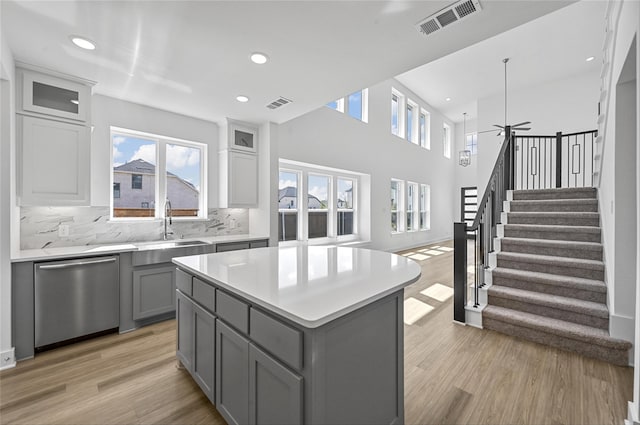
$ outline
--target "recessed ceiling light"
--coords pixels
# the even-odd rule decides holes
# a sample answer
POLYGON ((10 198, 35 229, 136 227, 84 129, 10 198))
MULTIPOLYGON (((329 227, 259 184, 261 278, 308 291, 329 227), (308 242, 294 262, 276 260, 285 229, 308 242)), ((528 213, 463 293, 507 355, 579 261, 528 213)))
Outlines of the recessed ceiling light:
POLYGON ((240 102, 245 103, 249 101, 249 99, 248 97, 243 95, 240 95, 236 97, 236 100, 240 102))
POLYGON ((252 61, 253 62, 257 64, 263 64, 267 62, 268 61, 268 57, 264 54, 263 53, 255 52, 256 53, 252 53, 250 57, 252 61))
POLYGON ((83 49, 88 50, 95 50, 96 47, 95 43, 85 38, 78 36, 73 35, 71 36, 70 37, 71 41, 77 46, 83 49))
POLYGON ((586 62, 589 62, 594 60, 596 58, 593 56, 589 56, 591 57, 586 58, 586 62))
POLYGON ((451 99, 450 97, 449 97, 448 97, 445 99, 447 102, 452 100, 451 99))
POLYGON ((70 100, 70 102, 76 105, 79 105, 79 101, 75 99, 71 99, 73 100, 70 100))

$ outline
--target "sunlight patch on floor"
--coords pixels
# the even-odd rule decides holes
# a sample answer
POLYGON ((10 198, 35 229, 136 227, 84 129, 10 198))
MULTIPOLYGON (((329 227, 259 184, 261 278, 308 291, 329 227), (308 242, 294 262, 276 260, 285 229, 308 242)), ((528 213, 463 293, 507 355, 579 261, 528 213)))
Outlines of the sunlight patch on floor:
MULTIPOLYGON (((437 247, 438 250, 442 251, 449 252, 453 251, 454 249, 450 247, 437 247)), ((436 247, 432 247, 435 248, 437 248, 436 247)))
POLYGON ((444 252, 436 250, 431 250, 433 249, 425 251, 423 251, 427 254, 433 255, 435 256, 444 254, 444 252))
POLYGON ((407 257, 418 261, 422 261, 427 259, 431 257, 430 256, 419 253, 416 253, 407 257))
POLYGON ((436 301, 444 302, 450 298, 453 294, 453 288, 444 285, 439 283, 436 283, 421 292, 420 293, 426 296, 438 300, 436 301))
POLYGON ((404 301, 404 324, 411 325, 432 311, 435 308, 427 304, 412 297, 410 297, 404 301))
POLYGON ((411 251, 413 252, 409 252, 401 254, 403 256, 408 257, 417 253, 415 252, 411 251))

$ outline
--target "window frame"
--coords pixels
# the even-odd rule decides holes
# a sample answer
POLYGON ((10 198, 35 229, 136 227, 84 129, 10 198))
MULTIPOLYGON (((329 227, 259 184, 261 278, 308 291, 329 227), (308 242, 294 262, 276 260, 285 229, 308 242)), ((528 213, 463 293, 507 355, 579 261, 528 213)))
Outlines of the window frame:
POLYGON ((431 226, 430 225, 431 217, 430 210, 431 192, 430 185, 426 184, 420 184, 419 203, 419 230, 423 231, 430 230, 431 226), (424 224, 421 220, 422 214, 425 214, 424 224), (423 192, 424 194, 424 206, 422 202, 421 202, 423 198, 423 192))
POLYGON ((348 238, 353 235, 357 235, 357 223, 358 223, 356 210, 357 196, 357 185, 352 176, 337 175, 335 179, 335 184, 334 201, 336 204, 335 208, 336 216, 335 220, 336 226, 336 236, 338 239, 342 237, 344 238, 348 238), (352 193, 351 198, 352 208, 340 208, 338 205, 338 180, 348 180, 352 182, 352 188, 351 186, 352 193), (343 235, 340 236, 338 226, 339 222, 338 215, 341 212, 352 212, 353 216, 353 221, 352 225, 353 229, 352 233, 343 235))
POLYGON ((415 182, 407 181, 406 184, 406 232, 414 232, 419 230, 419 195, 420 197, 419 188, 419 184, 415 182), (408 225, 411 217, 411 227, 408 225), (410 195, 412 189, 412 193, 410 197, 410 195))
POLYGON ((209 182, 208 177, 208 145, 205 143, 192 141, 114 126, 110 126, 110 142, 111 146, 109 158, 110 175, 109 182, 111 189, 114 183, 113 141, 115 135, 120 135, 126 137, 142 138, 155 143, 156 166, 154 178, 155 182, 154 217, 114 217, 114 194, 112 189, 110 193, 109 216, 109 221, 151 221, 165 218, 165 201, 167 197, 167 166, 166 159, 167 145, 177 145, 200 150, 200 190, 198 202, 198 216, 173 216, 172 220, 183 221, 208 220, 208 202, 207 195, 209 182))
POLYGON ((432 149, 431 148, 431 114, 423 108, 421 108, 420 111, 418 124, 419 132, 419 142, 420 146, 428 150, 432 149), (423 129, 421 122, 422 117, 426 118, 425 119, 425 124, 423 129))
POLYGON ((477 132, 470 132, 465 135, 465 150, 469 150, 471 153, 471 155, 477 155, 477 136, 478 136, 477 132), (472 140, 471 141, 471 145, 469 142, 469 138, 471 136, 472 140))
MULTIPOLYGON (((297 224, 298 234, 295 240, 279 241, 279 246, 286 246, 307 243, 311 245, 333 243, 344 243, 358 240, 360 236, 359 230, 360 212, 357 199, 361 178, 358 174, 336 169, 308 164, 297 163, 293 161, 279 160, 279 173, 284 171, 298 174, 298 186, 297 191, 298 215, 297 224), (327 237, 309 238, 308 203, 301 194, 308 194, 308 179, 309 175, 329 178, 328 197, 327 209, 316 209, 312 211, 327 211, 327 237), (345 235, 338 235, 337 183, 338 179, 352 180, 353 184, 353 233, 345 235)), ((287 211, 279 209, 279 213, 287 211)))
POLYGON ((391 234, 397 234, 404 233, 406 224, 405 219, 405 184, 404 180, 392 178, 391 183, 397 183, 397 188, 396 190, 398 198, 397 203, 397 208, 394 210, 390 204, 390 228, 391 234), (392 216, 395 211, 396 215, 396 230, 393 230, 393 225, 392 216))
POLYGON ((443 124, 443 156, 448 159, 451 159, 451 138, 452 140, 451 126, 445 122, 443 124))
POLYGON ((404 139, 406 133, 405 129, 406 109, 406 97, 401 92, 396 89, 392 87, 392 104, 394 96, 397 98, 397 105, 398 103, 397 112, 397 123, 398 121, 397 129, 397 133, 393 133, 393 107, 391 107, 391 134, 404 139))
POLYGON ((343 113, 345 112, 345 107, 344 96, 343 98, 337 99, 326 104, 325 103, 325 107, 330 108, 328 109, 334 110, 338 112, 343 113), (332 103, 335 102, 336 104, 336 108, 331 107, 330 104, 332 103))
POLYGON ((291 240, 284 240, 280 241, 280 235, 278 231, 278 243, 294 242, 298 240, 298 238, 302 231, 301 226, 300 213, 301 215, 301 199, 300 192, 301 194, 302 177, 301 173, 297 170, 292 169, 288 168, 279 167, 278 176, 278 181, 282 172, 294 174, 296 177, 296 209, 288 208, 282 208, 278 207, 278 214, 291 214, 295 212, 296 216, 296 238, 291 240))
POLYGON ((407 99, 406 106, 406 137, 408 141, 419 146, 421 145, 420 140, 420 117, 422 114, 422 109, 417 103, 412 101, 411 99, 407 99), (411 110, 411 114, 409 113, 411 110))

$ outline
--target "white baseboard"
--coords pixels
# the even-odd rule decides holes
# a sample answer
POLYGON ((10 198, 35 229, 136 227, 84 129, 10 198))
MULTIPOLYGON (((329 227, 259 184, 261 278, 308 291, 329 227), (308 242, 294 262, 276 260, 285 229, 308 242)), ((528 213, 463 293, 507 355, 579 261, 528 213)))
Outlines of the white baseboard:
POLYGON ((638 416, 638 411, 637 407, 634 402, 630 401, 628 403, 628 418, 624 421, 626 425, 640 425, 640 419, 638 416))
POLYGON ((482 329, 482 311, 487 305, 481 305, 477 307, 473 307, 473 304, 469 304, 465 306, 465 317, 466 325, 482 329))
POLYGON ((14 347, 10 348, 12 349, 0 352, 0 371, 3 370, 12 368, 16 366, 15 351, 14 347))

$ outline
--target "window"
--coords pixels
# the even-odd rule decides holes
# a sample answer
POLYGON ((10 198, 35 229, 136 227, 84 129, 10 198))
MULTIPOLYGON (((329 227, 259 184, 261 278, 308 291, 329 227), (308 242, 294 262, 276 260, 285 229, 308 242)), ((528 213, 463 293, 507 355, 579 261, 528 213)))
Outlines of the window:
POLYGON ((420 214, 420 221, 419 225, 421 230, 428 230, 430 227, 430 186, 425 184, 420 184, 420 202, 419 206, 420 214))
POLYGON ((403 182, 399 180, 392 179, 391 182, 391 231, 395 233, 404 231, 403 218, 404 213, 403 182))
POLYGON ((420 114, 419 121, 420 142, 420 146, 427 149, 430 149, 430 114, 423 109, 422 109, 420 114))
POLYGON ((407 224, 406 228, 408 231, 418 230, 418 185, 417 183, 407 182, 407 204, 406 213, 407 224))
POLYGON ((308 231, 308 239, 319 238, 323 238, 328 236, 329 203, 328 202, 329 196, 330 178, 326 176, 315 175, 309 174, 307 178, 307 187, 308 231))
POLYGON ((143 181, 143 176, 140 174, 132 174, 131 177, 131 188, 134 189, 142 189, 143 181))
POLYGON ((398 91, 392 88, 391 103, 391 130, 392 134, 400 137, 404 137, 404 116, 406 112, 405 107, 404 96, 398 91))
POLYGON ((368 89, 365 89, 355 92, 347 96, 328 103, 326 106, 330 108, 344 113, 345 112, 350 116, 364 122, 368 122, 368 89))
POLYGON ((283 171, 281 170, 279 174, 279 194, 278 198, 279 206, 278 239, 280 241, 296 240, 298 235, 298 198, 297 194, 298 184, 298 173, 291 171, 283 171))
POLYGON ((477 133, 466 134, 466 150, 470 150, 472 156, 477 154, 477 133))
POLYGON ((165 199, 171 200, 173 217, 206 217, 205 181, 206 171, 206 145, 187 141, 112 127, 111 131, 112 149, 112 182, 113 191, 111 218, 151 218, 164 216, 165 199))
POLYGON ((337 215, 337 236, 350 235, 354 233, 354 194, 353 192, 354 184, 352 179, 338 178, 337 181, 337 195, 336 199, 337 215))
POLYGON ((451 157, 451 129, 449 125, 445 123, 443 126, 443 151, 444 157, 450 159, 451 157))
POLYGON ((322 243, 328 239, 334 239, 338 241, 354 240, 358 235, 357 231, 358 213, 356 196, 360 176, 340 170, 285 160, 280 160, 279 205, 279 241, 316 241, 322 243))
POLYGON ((330 102, 326 105, 328 108, 333 109, 339 112, 344 112, 344 98, 343 98, 330 102))
POLYGON ((414 109, 413 105, 412 105, 408 103, 407 106, 406 110, 407 124, 406 134, 407 138, 408 141, 413 142, 413 133, 414 135, 413 128, 413 113, 414 109))

